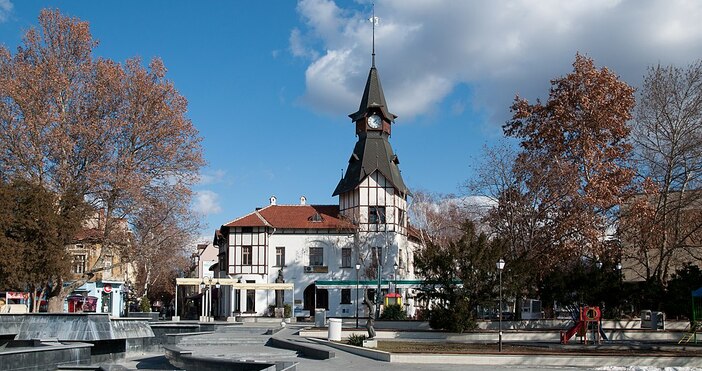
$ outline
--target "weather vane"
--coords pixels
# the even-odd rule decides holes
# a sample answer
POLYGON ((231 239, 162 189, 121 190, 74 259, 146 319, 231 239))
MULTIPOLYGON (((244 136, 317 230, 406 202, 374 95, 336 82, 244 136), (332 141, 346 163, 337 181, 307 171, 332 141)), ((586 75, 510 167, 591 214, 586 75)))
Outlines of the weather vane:
POLYGON ((375 16, 374 8, 375 6, 373 2, 372 7, 372 17, 368 19, 372 24, 372 67, 375 67, 375 27, 378 23, 380 18, 375 16))

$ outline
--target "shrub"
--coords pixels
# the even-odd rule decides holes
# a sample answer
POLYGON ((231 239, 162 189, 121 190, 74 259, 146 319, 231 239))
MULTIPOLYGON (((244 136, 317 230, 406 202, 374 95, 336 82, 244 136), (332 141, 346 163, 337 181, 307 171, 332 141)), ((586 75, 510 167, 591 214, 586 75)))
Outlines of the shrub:
POLYGON ((406 313, 399 304, 387 305, 381 314, 380 319, 385 320, 404 320, 407 318, 406 313))
POLYGON ((363 341, 366 340, 366 335, 362 335, 352 334, 348 337, 347 343, 350 345, 359 346, 363 346, 363 341))
POLYGON ((284 304, 284 317, 286 318, 290 318, 292 314, 292 308, 290 304, 284 304))
POLYGON ((461 333, 474 330, 477 328, 477 324, 465 302, 458 303, 463 305, 458 305, 450 309, 437 306, 432 309, 429 316, 429 324, 434 329, 441 329, 452 332, 461 333))
POLYGON ((147 296, 143 296, 140 301, 140 308, 141 312, 151 312, 151 305, 149 300, 147 296))

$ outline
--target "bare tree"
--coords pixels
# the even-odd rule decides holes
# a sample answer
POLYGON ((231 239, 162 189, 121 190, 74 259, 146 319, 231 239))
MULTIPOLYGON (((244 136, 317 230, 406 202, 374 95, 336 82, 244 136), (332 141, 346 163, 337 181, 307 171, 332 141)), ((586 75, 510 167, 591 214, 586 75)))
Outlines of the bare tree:
POLYGON ((658 66, 650 68, 644 81, 633 125, 632 135, 636 165, 638 170, 637 179, 640 193, 627 204, 620 226, 624 248, 624 258, 634 264, 630 272, 643 279, 663 286, 678 264, 691 260, 699 261, 702 256, 701 246, 702 238, 702 143, 702 60, 683 68, 672 66, 658 66))
POLYGON ((132 228, 134 233, 134 240, 129 249, 129 261, 133 262, 137 269, 136 288, 138 296, 150 296, 151 301, 158 299, 149 295, 151 286, 157 286, 163 290, 170 287, 170 281, 174 271, 187 268, 183 265, 188 263, 187 254, 195 235, 200 228, 199 220, 193 214, 186 200, 179 197, 184 191, 172 194, 161 191, 157 191, 143 201, 140 208, 135 211, 132 228))

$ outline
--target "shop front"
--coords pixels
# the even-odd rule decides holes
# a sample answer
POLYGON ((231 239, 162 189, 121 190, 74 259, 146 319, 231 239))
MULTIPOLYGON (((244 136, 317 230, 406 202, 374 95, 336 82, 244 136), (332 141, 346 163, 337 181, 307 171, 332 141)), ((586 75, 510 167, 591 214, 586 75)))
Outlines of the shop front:
POLYGON ((64 311, 70 313, 107 313, 114 317, 119 317, 122 315, 124 306, 124 297, 122 287, 124 283, 120 281, 100 281, 96 282, 87 282, 73 291, 66 300, 64 304, 64 311))

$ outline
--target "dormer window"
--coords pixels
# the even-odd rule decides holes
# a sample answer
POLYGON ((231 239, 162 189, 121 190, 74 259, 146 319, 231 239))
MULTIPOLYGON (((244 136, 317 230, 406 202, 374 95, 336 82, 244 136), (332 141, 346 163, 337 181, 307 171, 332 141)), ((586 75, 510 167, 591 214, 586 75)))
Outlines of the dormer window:
POLYGON ((324 221, 324 218, 318 213, 316 213, 314 214, 308 218, 309 221, 318 223, 324 221))

